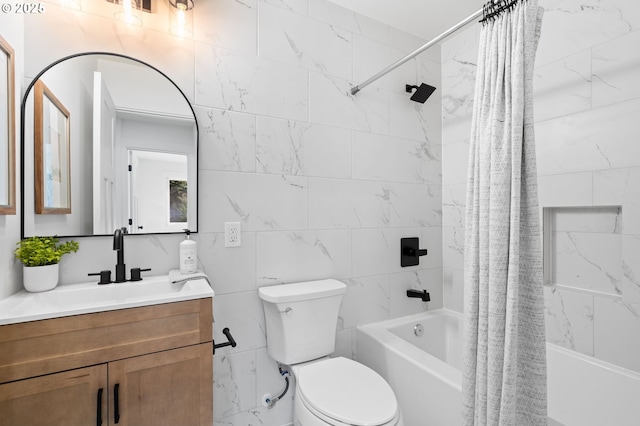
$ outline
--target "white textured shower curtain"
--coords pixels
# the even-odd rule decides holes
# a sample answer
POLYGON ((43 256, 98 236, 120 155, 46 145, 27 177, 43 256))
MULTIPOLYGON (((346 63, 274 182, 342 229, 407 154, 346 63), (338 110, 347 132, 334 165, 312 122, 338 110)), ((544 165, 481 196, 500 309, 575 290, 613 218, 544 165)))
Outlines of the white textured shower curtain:
POLYGON ((521 0, 509 11, 484 24, 481 31, 470 147, 465 236, 464 271, 465 347, 463 373, 463 421, 465 425, 493 425, 526 426, 547 424, 546 366, 542 262, 537 194, 537 176, 535 158, 532 82, 533 68, 543 11, 536 0, 521 0))

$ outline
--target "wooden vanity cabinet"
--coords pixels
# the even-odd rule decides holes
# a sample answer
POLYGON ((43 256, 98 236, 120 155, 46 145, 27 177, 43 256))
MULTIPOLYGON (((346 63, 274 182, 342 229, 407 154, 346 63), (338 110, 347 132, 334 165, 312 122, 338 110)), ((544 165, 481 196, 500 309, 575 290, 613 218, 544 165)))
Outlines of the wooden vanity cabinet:
POLYGON ((195 300, 0 326, 0 425, 146 425, 211 425, 213 421, 212 394, 212 300, 208 298, 195 300))

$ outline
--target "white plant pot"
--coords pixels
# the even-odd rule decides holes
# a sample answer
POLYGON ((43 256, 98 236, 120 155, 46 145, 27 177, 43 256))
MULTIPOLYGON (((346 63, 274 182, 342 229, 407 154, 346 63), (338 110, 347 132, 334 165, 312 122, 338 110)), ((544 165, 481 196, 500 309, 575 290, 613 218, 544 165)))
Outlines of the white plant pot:
POLYGON ((51 265, 30 267, 23 266, 23 284, 25 289, 30 292, 41 292, 51 290, 57 286, 59 279, 59 264, 55 264, 51 265))

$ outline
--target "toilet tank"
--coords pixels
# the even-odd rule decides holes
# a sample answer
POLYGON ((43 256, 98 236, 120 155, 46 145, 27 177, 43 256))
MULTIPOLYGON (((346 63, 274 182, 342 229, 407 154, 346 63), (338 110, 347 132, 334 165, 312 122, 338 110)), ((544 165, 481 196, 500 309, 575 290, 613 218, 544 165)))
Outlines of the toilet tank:
POLYGON ((267 332, 267 345, 270 356, 278 362, 288 365, 308 361, 328 355, 334 351, 338 313, 342 297, 346 290, 346 284, 333 279, 322 280, 279 285, 258 288, 259 297, 263 300, 267 332))

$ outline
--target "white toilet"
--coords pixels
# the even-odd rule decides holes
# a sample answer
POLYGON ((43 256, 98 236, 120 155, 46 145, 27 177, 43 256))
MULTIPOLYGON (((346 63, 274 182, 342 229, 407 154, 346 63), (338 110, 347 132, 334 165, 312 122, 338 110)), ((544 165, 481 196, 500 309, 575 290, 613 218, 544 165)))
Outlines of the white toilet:
POLYGON ((290 366, 297 383, 294 404, 294 424, 305 426, 403 426, 398 404, 392 389, 378 373, 363 365, 344 357, 332 358, 327 357, 334 351, 337 320, 342 296, 346 291, 346 285, 340 281, 328 279, 324 280, 263 287, 259 289, 259 296, 263 301, 266 321, 268 353, 279 363, 290 366))

